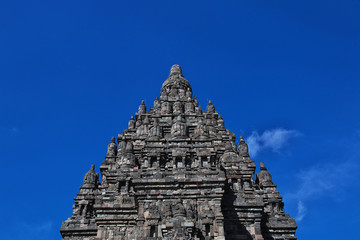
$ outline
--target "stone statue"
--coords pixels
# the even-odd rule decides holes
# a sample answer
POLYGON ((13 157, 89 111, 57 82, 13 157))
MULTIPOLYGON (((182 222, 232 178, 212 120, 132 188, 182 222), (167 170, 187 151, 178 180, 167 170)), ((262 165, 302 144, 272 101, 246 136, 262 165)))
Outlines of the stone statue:
POLYGON ((240 135, 240 140, 239 144, 238 151, 239 156, 246 157, 250 156, 249 155, 248 150, 248 146, 245 142, 242 135, 241 137, 240 135))
POLYGON ((170 114, 171 112, 171 104, 168 102, 163 102, 161 105, 161 113, 164 114, 170 114))
POLYGON ((126 147, 126 142, 124 137, 123 134, 119 134, 118 137, 118 154, 124 152, 126 147))
POLYGON ((195 129, 194 128, 194 133, 193 137, 196 138, 207 138, 209 135, 207 127, 201 118, 199 118, 198 123, 195 129))
POLYGON ((189 97, 186 103, 185 104, 185 113, 193 113, 195 110, 194 104, 193 103, 190 97, 189 97))
POLYGON ((159 110, 161 107, 160 102, 158 97, 157 96, 154 102, 154 108, 155 110, 159 110))
POLYGON ((139 117, 136 122, 136 123, 135 127, 138 128, 142 125, 142 121, 140 117, 139 117))
POLYGON ((207 107, 207 113, 215 113, 215 109, 214 105, 213 105, 211 100, 210 100, 207 107))
POLYGON ((136 135, 139 136, 147 136, 149 130, 149 126, 150 122, 148 116, 146 116, 142 124, 142 125, 139 126, 136 131, 136 135))
POLYGON ((85 174, 83 182, 82 188, 92 188, 92 189, 96 188, 99 182, 99 174, 95 173, 95 165, 91 165, 91 169, 85 174))
POLYGON ((221 115, 219 115, 219 117, 217 121, 218 128, 221 130, 225 129, 223 117, 222 119, 221 115))
POLYGON ((189 88, 188 88, 185 95, 186 97, 191 99, 192 97, 192 90, 189 88))
POLYGON ((138 113, 141 114, 145 114, 146 112, 146 106, 143 100, 142 100, 141 104, 138 109, 138 113))
POLYGON ((160 125, 158 123, 159 120, 156 118, 155 118, 153 123, 153 127, 150 128, 149 133, 149 137, 153 139, 158 139, 162 137, 162 133, 160 125))
POLYGON ((107 149, 107 153, 106 157, 116 157, 117 153, 117 147, 115 141, 115 137, 112 137, 110 144, 109 144, 107 149))
POLYGON ((186 137, 187 135, 187 127, 185 123, 184 124, 184 119, 183 119, 180 114, 176 119, 175 123, 172 125, 171 130, 171 136, 174 138, 182 137, 186 137))
POLYGON ((183 107, 181 102, 180 101, 176 101, 173 106, 173 113, 174 115, 178 115, 182 113, 183 113, 183 107))
POLYGON ((120 155, 118 155, 118 160, 117 160, 120 165, 121 168, 135 167, 136 165, 136 158, 134 154, 133 153, 133 146, 132 142, 128 141, 126 147, 125 152, 120 155))
POLYGON ((134 116, 131 116, 131 118, 128 123, 128 129, 134 129, 135 127, 135 121, 134 116))
POLYGON ((258 183, 261 188, 264 187, 268 186, 272 186, 273 185, 272 178, 271 174, 268 172, 263 162, 261 162, 260 165, 260 172, 256 174, 256 183, 258 183))

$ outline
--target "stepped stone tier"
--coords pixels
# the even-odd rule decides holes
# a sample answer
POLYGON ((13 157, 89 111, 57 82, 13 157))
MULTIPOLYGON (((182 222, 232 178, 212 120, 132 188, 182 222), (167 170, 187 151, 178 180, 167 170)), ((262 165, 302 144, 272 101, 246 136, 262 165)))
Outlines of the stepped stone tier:
POLYGON ((135 115, 130 118, 127 130, 111 139, 104 162, 100 165, 101 183, 94 166, 85 175, 80 191, 75 198, 72 216, 62 223, 60 231, 64 240, 135 239, 178 239, 182 240, 195 239, 201 240, 246 239, 266 240, 271 239, 295 240, 296 223, 290 216, 284 213, 284 204, 264 163, 260 163, 260 172, 254 177, 256 165, 250 158, 247 145, 242 136, 237 147, 234 134, 224 127, 224 121, 210 100, 205 112, 201 109, 189 83, 184 77, 180 66, 176 65, 171 67, 170 75, 162 85, 160 98, 155 99, 153 107, 148 109, 143 100, 135 115))

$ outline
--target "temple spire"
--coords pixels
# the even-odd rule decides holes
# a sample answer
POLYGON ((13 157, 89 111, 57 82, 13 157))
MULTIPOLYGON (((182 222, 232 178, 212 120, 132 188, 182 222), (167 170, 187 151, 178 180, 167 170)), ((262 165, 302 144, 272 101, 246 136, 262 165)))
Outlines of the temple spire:
POLYGON ((163 84, 161 89, 160 100, 176 101, 177 100, 183 101, 187 101, 187 98, 192 96, 192 90, 190 85, 188 81, 184 78, 181 67, 176 64, 171 67, 169 76, 168 77, 163 84))
POLYGON ((169 76, 173 75, 174 74, 178 74, 183 77, 182 71, 181 67, 177 64, 176 64, 171 67, 169 76))

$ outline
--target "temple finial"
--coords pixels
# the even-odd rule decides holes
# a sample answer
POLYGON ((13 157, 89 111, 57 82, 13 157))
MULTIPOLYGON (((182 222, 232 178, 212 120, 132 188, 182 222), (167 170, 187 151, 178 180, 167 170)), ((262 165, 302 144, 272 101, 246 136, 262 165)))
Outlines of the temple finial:
POLYGON ((172 66, 170 72, 170 74, 168 75, 179 74, 182 76, 182 71, 181 67, 177 64, 176 64, 172 66))
POLYGON ((238 150, 239 155, 243 157, 248 157, 249 155, 248 150, 248 146, 245 141, 243 137, 244 136, 240 136, 240 140, 238 150))

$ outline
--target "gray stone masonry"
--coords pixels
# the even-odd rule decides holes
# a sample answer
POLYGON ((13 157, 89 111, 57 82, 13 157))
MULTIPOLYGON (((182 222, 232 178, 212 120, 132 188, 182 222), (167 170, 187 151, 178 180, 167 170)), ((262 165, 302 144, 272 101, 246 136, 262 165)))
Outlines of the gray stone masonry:
POLYGON ((187 240, 191 239, 200 240, 248 239, 265 240, 295 240, 296 222, 284 212, 284 204, 263 162, 259 171, 254 179, 256 165, 250 158, 247 145, 242 136, 238 148, 235 143, 235 135, 224 127, 224 121, 210 100, 205 112, 201 109, 189 83, 184 77, 180 66, 175 65, 171 67, 170 75, 162 85, 160 98, 156 98, 152 107, 148 108, 143 101, 140 105, 136 114, 129 119, 128 129, 111 139, 104 162, 100 165, 101 183, 93 165, 85 177, 79 192, 75 198, 72 216, 62 223, 60 232, 64 240, 98 240, 102 239, 117 240, 134 239, 143 240, 172 239, 187 240))

